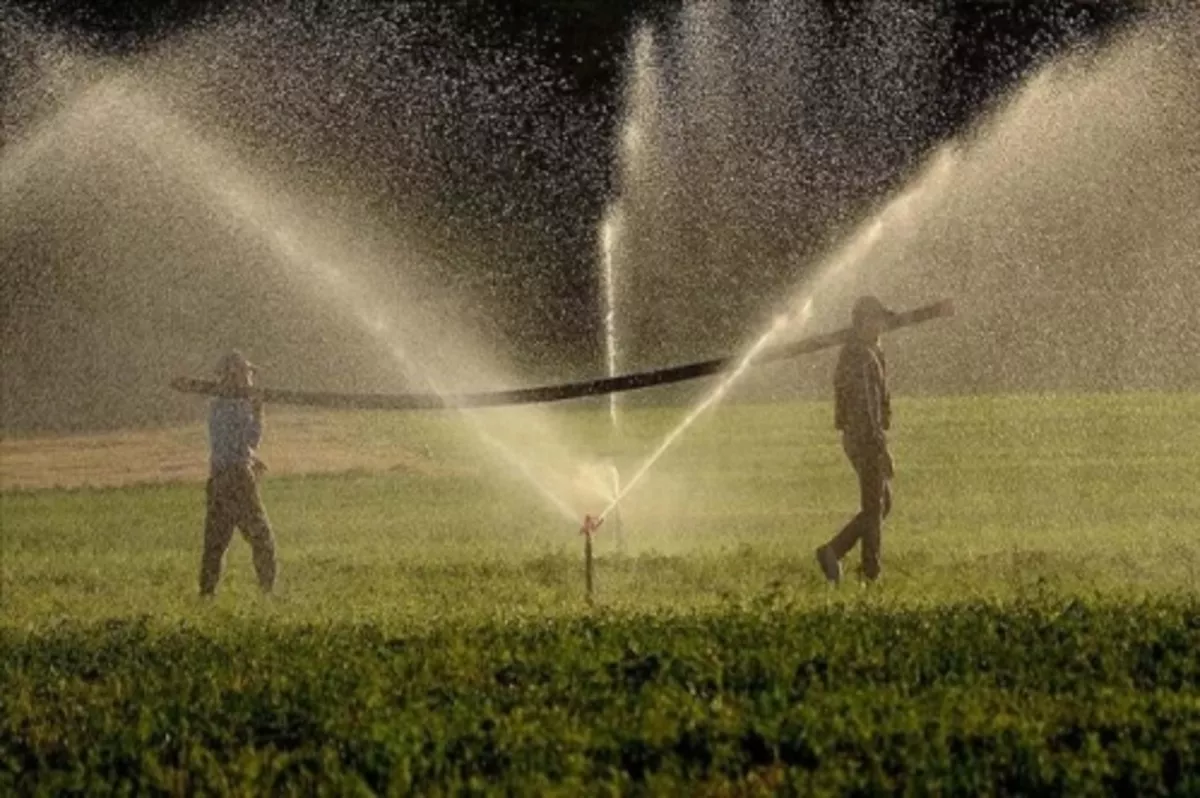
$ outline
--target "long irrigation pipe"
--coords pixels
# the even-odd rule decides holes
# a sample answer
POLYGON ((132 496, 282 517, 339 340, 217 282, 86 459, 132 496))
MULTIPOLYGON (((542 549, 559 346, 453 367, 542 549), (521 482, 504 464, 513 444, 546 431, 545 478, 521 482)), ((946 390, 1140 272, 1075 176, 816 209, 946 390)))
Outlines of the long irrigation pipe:
MULTIPOLYGON (((701 378, 736 368, 740 357, 726 357, 667 368, 583 381, 509 390, 441 395, 435 393, 367 394, 304 391, 272 388, 254 388, 253 393, 267 403, 346 409, 384 409, 395 410, 476 408, 551 402, 637 390, 701 378)), ((789 359, 848 343, 853 333, 852 328, 844 328, 831 333, 802 339, 765 349, 756 359, 757 364, 789 359)), ((911 310, 892 314, 888 323, 888 331, 939 318, 953 316, 953 301, 944 300, 911 310)), ((180 392, 215 396, 224 393, 217 381, 177 377, 170 386, 180 392)))

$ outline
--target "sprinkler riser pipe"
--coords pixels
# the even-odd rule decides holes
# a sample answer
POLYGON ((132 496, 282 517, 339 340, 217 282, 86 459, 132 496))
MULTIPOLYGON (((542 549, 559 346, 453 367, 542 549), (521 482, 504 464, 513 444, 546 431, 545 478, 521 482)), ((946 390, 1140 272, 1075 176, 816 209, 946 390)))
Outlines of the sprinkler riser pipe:
POLYGON ((585 592, 587 603, 592 603, 594 596, 594 566, 592 536, 590 532, 585 534, 584 554, 585 564, 585 592))

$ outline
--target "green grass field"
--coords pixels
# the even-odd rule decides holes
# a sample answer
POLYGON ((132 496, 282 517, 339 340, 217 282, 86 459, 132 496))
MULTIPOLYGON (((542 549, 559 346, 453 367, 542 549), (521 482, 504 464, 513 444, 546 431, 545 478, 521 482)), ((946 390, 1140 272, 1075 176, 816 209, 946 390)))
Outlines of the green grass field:
MULTIPOLYGON (((579 524, 555 512, 510 469, 493 468, 459 433, 452 414, 361 414, 321 417, 322 433, 343 445, 420 451, 403 469, 268 478, 262 490, 278 539, 281 567, 278 596, 257 597, 246 543, 235 540, 218 600, 204 605, 194 596, 204 507, 200 483, 1 493, 3 606, 0 643, 0 791, 90 791, 118 784, 174 792, 446 791, 492 787, 570 794, 581 788, 663 792, 891 792, 931 783, 944 792, 1093 792, 1194 793, 1200 743, 1200 604, 1196 602, 1200 506, 1200 395, 1138 395, 905 398, 895 408, 896 508, 884 531, 884 581, 868 591, 849 581, 836 591, 821 582, 811 552, 853 514, 857 493, 823 404, 727 405, 701 421, 623 506, 626 546, 620 552, 608 524, 597 539, 597 603, 586 606, 579 524)), ((574 438, 612 455, 626 475, 680 416, 678 408, 631 408, 615 444, 599 410, 559 410, 574 438)))

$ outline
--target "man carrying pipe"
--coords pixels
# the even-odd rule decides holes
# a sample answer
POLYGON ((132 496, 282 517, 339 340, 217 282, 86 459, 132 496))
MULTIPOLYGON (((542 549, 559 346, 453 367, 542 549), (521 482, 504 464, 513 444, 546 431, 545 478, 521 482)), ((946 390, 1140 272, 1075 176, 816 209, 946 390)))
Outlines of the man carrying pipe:
POLYGON ((842 573, 841 559, 861 540, 863 576, 872 583, 880 576, 881 540, 882 524, 892 506, 890 481, 894 474, 894 465, 887 443, 886 433, 890 425, 890 396, 886 379, 886 366, 879 340, 881 333, 892 325, 894 315, 875 296, 862 296, 852 308, 852 338, 841 349, 835 372, 835 427, 842 432, 843 448, 858 478, 860 494, 860 511, 836 536, 816 550, 816 559, 826 578, 832 584, 840 583, 842 573))
POLYGON ((258 481, 265 467, 256 455, 263 428, 263 404, 261 395, 252 390, 255 368, 239 351, 234 350, 222 357, 218 367, 219 394, 212 401, 209 414, 210 474, 206 487, 207 504, 200 578, 200 593, 204 598, 214 595, 220 578, 224 559, 235 528, 240 528, 251 547, 254 566, 260 587, 265 594, 272 591, 276 576, 275 541, 259 494, 258 481))

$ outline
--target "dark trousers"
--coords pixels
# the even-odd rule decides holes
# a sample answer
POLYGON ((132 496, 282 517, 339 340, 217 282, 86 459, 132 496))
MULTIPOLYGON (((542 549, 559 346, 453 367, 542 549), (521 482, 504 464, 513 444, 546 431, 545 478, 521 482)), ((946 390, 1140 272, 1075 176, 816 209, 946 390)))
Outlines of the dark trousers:
POLYGON ((891 475, 886 465, 886 451, 874 443, 857 441, 847 435, 843 439, 843 447, 857 475, 860 489, 860 512, 827 544, 839 561, 861 540, 862 546, 861 551, 864 576, 870 580, 877 579, 881 571, 881 533, 883 520, 890 512, 892 501, 890 482, 891 475))
POLYGON ((273 588, 276 575, 275 547, 273 535, 260 496, 256 478, 249 465, 242 467, 231 467, 215 473, 209 479, 206 487, 207 505, 203 551, 200 575, 200 591, 202 595, 213 595, 221 576, 225 554, 231 542, 235 527, 239 528, 251 547, 254 566, 260 587, 268 592, 273 588))

